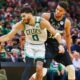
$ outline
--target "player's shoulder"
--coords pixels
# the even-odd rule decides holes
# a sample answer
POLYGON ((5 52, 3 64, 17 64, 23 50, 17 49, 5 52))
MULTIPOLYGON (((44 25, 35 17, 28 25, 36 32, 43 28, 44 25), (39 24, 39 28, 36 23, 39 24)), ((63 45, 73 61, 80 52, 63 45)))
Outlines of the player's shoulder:
POLYGON ((71 27, 71 23, 70 19, 66 18, 65 24, 65 28, 70 28, 71 27))
POLYGON ((41 29, 43 29, 47 27, 49 25, 50 25, 49 21, 42 17, 41 18, 40 25, 41 29))
POLYGON ((71 24, 71 22, 69 18, 66 18, 65 24, 66 23, 67 24, 71 24))
POLYGON ((48 20, 47 20, 41 16, 36 16, 35 19, 38 23, 39 20, 41 24, 47 24, 48 20))

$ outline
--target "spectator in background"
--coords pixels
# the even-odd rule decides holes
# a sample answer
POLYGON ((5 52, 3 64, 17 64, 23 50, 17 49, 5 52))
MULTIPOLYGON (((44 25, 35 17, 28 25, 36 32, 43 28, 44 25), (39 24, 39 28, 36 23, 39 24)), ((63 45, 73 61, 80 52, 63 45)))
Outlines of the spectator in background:
POLYGON ((25 38, 23 30, 20 35, 21 37, 19 39, 19 45, 21 50, 25 49, 24 48, 25 38))
POLYGON ((0 21, 0 36, 3 35, 2 29, 3 25, 3 23, 4 22, 0 21))
POLYGON ((80 30, 78 30, 78 36, 80 39, 80 30))
POLYGON ((80 80, 80 53, 76 51, 73 52, 74 59, 73 60, 73 64, 75 68, 76 72, 76 80, 80 80))
POLYGON ((6 0, 0 0, 0 10, 4 4, 6 7, 6 0))
POLYGON ((47 72, 47 79, 45 80, 67 80, 67 73, 65 69, 65 65, 64 67, 61 63, 59 63, 53 60, 50 65, 50 67, 47 72))
POLYGON ((3 42, 1 43, 0 44, 0 61, 1 61, 5 62, 7 57, 6 51, 5 48, 5 43, 3 42))
POLYGON ((7 77, 5 69, 0 69, 0 80, 8 80, 7 77))
POLYGON ((71 33, 73 45, 74 44, 76 43, 76 40, 78 36, 78 32, 74 27, 71 31, 72 35, 71 33))
POLYGON ((12 62, 11 55, 11 51, 13 48, 13 42, 14 41, 10 40, 6 42, 6 51, 7 57, 6 61, 8 62, 12 62))
POLYGON ((49 11, 53 10, 54 11, 55 10, 57 5, 55 1, 49 1, 48 4, 48 9, 49 11))
POLYGON ((20 58, 20 50, 17 48, 13 48, 11 51, 11 57, 13 62, 19 62, 20 58))
POLYGON ((78 36, 75 41, 75 45, 74 43, 71 47, 71 51, 73 51, 71 52, 76 51, 80 53, 80 38, 78 36))

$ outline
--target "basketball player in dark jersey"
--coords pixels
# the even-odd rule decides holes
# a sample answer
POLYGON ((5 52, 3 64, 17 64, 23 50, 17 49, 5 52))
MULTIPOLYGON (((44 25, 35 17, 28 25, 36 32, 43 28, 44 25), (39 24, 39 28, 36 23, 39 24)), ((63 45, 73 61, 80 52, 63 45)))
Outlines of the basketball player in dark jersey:
POLYGON ((69 19, 65 16, 67 12, 68 8, 68 6, 67 2, 62 1, 60 2, 59 2, 56 8, 55 12, 45 13, 42 14, 42 18, 43 17, 48 20, 51 24, 55 26, 55 29, 62 33, 62 31, 65 35, 66 45, 67 49, 66 47, 64 54, 60 54, 59 51, 58 46, 62 44, 59 44, 56 39, 53 38, 52 33, 51 35, 48 31, 48 38, 46 42, 46 58, 49 64, 50 64, 51 59, 53 59, 53 58, 58 62, 60 62, 65 65, 68 72, 68 80, 75 80, 75 70, 72 64, 71 57, 72 59, 71 50, 70 52, 71 42, 71 38, 70 31, 71 23, 69 19))

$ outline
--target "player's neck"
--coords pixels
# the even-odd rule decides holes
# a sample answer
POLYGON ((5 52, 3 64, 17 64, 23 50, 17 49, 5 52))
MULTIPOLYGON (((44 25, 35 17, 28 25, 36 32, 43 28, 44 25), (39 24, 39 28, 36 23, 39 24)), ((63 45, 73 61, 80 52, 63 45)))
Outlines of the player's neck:
POLYGON ((35 23, 35 17, 31 16, 30 19, 29 24, 33 26, 35 23))

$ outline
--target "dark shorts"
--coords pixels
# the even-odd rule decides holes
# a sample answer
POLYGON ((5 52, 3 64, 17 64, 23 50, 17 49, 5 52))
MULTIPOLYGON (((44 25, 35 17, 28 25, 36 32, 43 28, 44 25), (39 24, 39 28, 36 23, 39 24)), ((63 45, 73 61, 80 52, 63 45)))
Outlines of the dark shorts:
POLYGON ((66 66, 69 65, 73 64, 72 63, 71 59, 68 52, 67 53, 67 49, 65 49, 65 53, 63 54, 59 54, 58 51, 59 51, 58 48, 59 44, 58 46, 57 42, 54 42, 54 45, 49 44, 47 45, 46 46, 46 57, 45 55, 46 61, 46 66, 49 66, 52 60, 53 59, 60 63, 61 63, 66 66))

